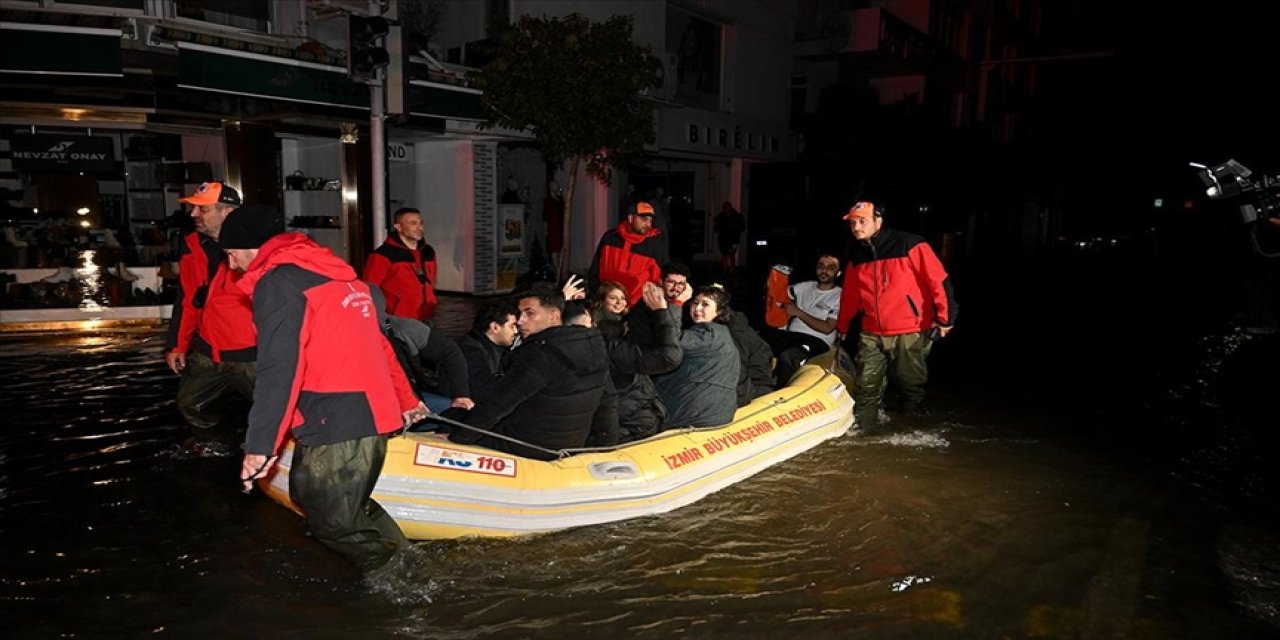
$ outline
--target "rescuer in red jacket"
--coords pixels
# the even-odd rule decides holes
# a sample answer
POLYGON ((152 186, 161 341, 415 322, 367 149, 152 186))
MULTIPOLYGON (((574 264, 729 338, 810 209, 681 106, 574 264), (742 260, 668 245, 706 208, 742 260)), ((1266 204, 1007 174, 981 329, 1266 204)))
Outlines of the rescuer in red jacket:
POLYGON ((234 189, 220 181, 201 184, 194 193, 178 200, 189 205, 196 230, 186 236, 180 253, 178 298, 173 306, 165 352, 166 364, 175 374, 181 374, 176 403, 179 411, 195 433, 187 446, 197 452, 213 451, 233 445, 236 417, 228 412, 227 393, 236 393, 248 401, 252 396, 256 372, 256 333, 253 326, 250 299, 236 286, 241 275, 228 268, 223 250, 218 242, 222 225, 227 216, 241 205, 241 195, 234 189))
POLYGON ((244 274, 238 285, 253 301, 253 320, 259 329, 260 371, 246 435, 240 479, 247 492, 255 480, 268 474, 289 436, 296 440, 288 478, 290 497, 304 514, 311 535, 367 573, 380 568, 408 544, 394 520, 371 496, 385 460, 388 435, 427 416, 426 407, 418 400, 380 326, 370 286, 358 280, 352 266, 301 233, 285 233, 282 215, 270 207, 258 204, 233 212, 224 223, 222 239, 231 267, 244 274))
POLYGON ((882 212, 869 202, 856 202, 845 216, 855 239, 845 271, 836 330, 842 340, 855 316, 862 315, 861 330, 855 361, 857 369, 854 392, 856 417, 863 433, 870 433, 878 427, 880 407, 884 397, 886 375, 892 377, 902 397, 904 411, 911 412, 918 410, 923 399, 927 374, 926 359, 933 341, 947 335, 954 324, 957 309, 950 279, 939 259, 924 239, 917 235, 883 228, 882 212))
POLYGON ((379 287, 385 296, 387 304, 386 310, 389 314, 427 322, 433 317, 437 302, 435 287, 437 264, 434 248, 424 240, 424 226, 421 213, 415 208, 400 208, 393 216, 394 231, 389 234, 385 242, 368 257, 363 272, 363 279, 379 287))
POLYGON ((668 262, 668 250, 662 231, 653 227, 655 211, 650 202, 637 202, 634 210, 616 228, 606 231, 599 242, 588 276, 591 291, 598 288, 602 282, 613 281, 622 284, 628 294, 628 308, 640 300, 646 282, 659 283, 663 280, 661 266, 668 262))

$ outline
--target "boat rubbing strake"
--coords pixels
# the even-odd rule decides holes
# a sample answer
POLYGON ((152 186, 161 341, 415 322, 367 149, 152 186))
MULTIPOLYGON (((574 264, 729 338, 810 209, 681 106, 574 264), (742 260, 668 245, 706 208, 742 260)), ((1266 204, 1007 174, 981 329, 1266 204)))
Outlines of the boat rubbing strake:
MULTIPOLYGON (((469 536, 513 536, 615 521, 666 512, 691 503, 847 432, 853 423, 853 401, 840 378, 812 364, 802 368, 788 386, 737 410, 735 422, 722 427, 671 430, 608 452, 582 453, 550 462, 532 460, 477 447, 456 444, 435 433, 413 433, 392 438, 374 497, 392 516, 410 539, 436 539, 469 536)), ((294 509, 289 499, 287 478, 293 451, 291 441, 276 467, 277 472, 260 483, 272 498, 294 509)))

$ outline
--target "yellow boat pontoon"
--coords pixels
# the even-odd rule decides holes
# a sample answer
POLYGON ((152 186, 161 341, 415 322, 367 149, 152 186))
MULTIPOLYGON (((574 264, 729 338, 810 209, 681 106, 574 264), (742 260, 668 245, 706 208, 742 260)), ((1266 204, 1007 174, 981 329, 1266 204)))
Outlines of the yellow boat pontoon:
MULTIPOLYGON (((605 452, 581 453, 553 461, 536 461, 486 449, 455 444, 436 433, 412 433, 392 438, 374 498, 392 515, 408 538, 421 540, 478 536, 515 536, 609 522, 667 512, 689 504, 847 432, 853 423, 853 401, 840 377, 812 364, 802 367, 788 387, 762 397, 737 411, 735 422, 719 428, 675 429, 605 452)), ((289 499, 287 484, 293 449, 290 442, 272 475, 259 483, 270 497, 296 510, 289 499)))

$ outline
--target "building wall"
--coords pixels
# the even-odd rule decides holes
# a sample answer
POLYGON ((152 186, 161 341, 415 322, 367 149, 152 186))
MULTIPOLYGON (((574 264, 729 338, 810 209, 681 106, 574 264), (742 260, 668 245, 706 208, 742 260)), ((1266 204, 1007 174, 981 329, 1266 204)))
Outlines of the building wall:
MULTIPOLYGON (((798 8, 795 3, 784 0, 705 0, 678 4, 681 10, 693 13, 724 26, 721 110, 754 120, 785 122, 788 115, 787 88, 792 70, 792 42, 798 8)), ((637 42, 647 45, 658 55, 669 52, 667 28, 667 2, 651 0, 511 0, 512 16, 562 17, 576 12, 598 23, 615 15, 630 15, 633 20, 633 36, 637 42)), ((486 3, 473 0, 451 0, 446 3, 437 43, 443 50, 485 38, 486 3)))
POLYGON ((496 231, 498 195, 497 156, 497 143, 490 141, 477 141, 472 143, 472 190, 473 212, 471 220, 474 231, 473 240, 474 271, 472 291, 476 293, 494 293, 498 291, 496 284, 499 267, 494 242, 496 231))
MULTIPOLYGON (((387 165, 388 181, 386 223, 389 232, 392 228, 391 214, 401 207, 415 207, 424 212, 424 207, 432 203, 429 201, 419 202, 416 177, 418 172, 416 161, 416 147, 414 143, 393 141, 387 146, 395 151, 388 153, 387 165)), ((381 239, 374 238, 374 245, 381 244, 381 239)), ((428 242, 432 241, 430 232, 428 232, 428 242)))
POLYGON ((436 249, 438 266, 438 289, 444 291, 475 292, 476 235, 482 232, 476 228, 476 201, 474 189, 473 144, 470 140, 438 140, 415 143, 415 199, 423 213, 427 240, 436 249))
MULTIPOLYGON (((633 38, 651 48, 657 56, 670 59, 679 34, 668 33, 670 9, 720 25, 719 103, 670 108, 660 105, 655 114, 656 141, 648 173, 671 172, 693 176, 692 208, 705 218, 703 237, 691 239, 700 247, 698 258, 715 258, 710 223, 723 201, 732 201, 750 216, 742 167, 744 158, 768 162, 793 161, 797 150, 788 126, 794 36, 798 6, 787 0, 697 0, 675 3, 658 0, 511 0, 511 16, 561 17, 577 12, 596 22, 621 14, 633 17, 633 38)), ((571 208, 572 226, 568 242, 571 269, 584 270, 589 264, 600 235, 617 223, 621 192, 628 184, 625 173, 615 175, 613 185, 602 185, 584 173, 579 175, 571 208)), ((435 45, 444 50, 486 38, 487 2, 471 0, 445 1, 445 13, 435 45)), ((540 179, 513 168, 523 163, 499 161, 493 195, 476 188, 476 198, 499 197, 509 174, 515 175, 522 189, 527 185, 532 211, 526 233, 544 238, 540 204, 546 188, 540 179)), ((484 292, 489 273, 481 273, 484 251, 493 251, 487 238, 473 243, 477 259, 474 292, 484 292)), ((493 232, 483 229, 483 203, 475 203, 476 234, 493 232)), ((555 178, 562 187, 569 184, 562 167, 555 178)))
POLYGON ((443 50, 486 38, 487 0, 445 0, 443 13, 435 43, 443 50))

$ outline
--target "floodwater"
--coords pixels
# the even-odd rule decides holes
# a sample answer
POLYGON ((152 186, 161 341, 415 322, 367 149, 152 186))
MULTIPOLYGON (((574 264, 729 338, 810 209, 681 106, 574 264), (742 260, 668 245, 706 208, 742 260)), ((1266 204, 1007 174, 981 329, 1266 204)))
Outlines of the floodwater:
POLYGON ((1280 519, 1276 518, 1275 409, 1277 336, 1250 336, 1226 327, 1197 331, 1151 370, 1117 375, 1113 358, 1106 367, 1034 365, 1090 357, 1078 339, 1048 352, 1016 341, 998 353, 980 335, 937 347, 931 416, 894 419, 895 435, 867 439, 851 433, 671 514, 514 540, 472 540, 418 543, 414 560, 420 577, 408 583, 364 585, 342 560, 305 536, 300 518, 260 495, 238 492, 236 457, 190 457, 176 447, 187 435, 173 406, 176 378, 162 366, 163 329, 86 330, 44 335, 0 335, 0 388, 7 425, 0 428, 0 602, 6 638, 134 637, 473 638, 479 637, 766 638, 1280 638, 1280 519), (1011 369, 969 365, 982 357, 1002 359, 1011 369), (1120 394, 1134 401, 1105 411, 1120 394))

